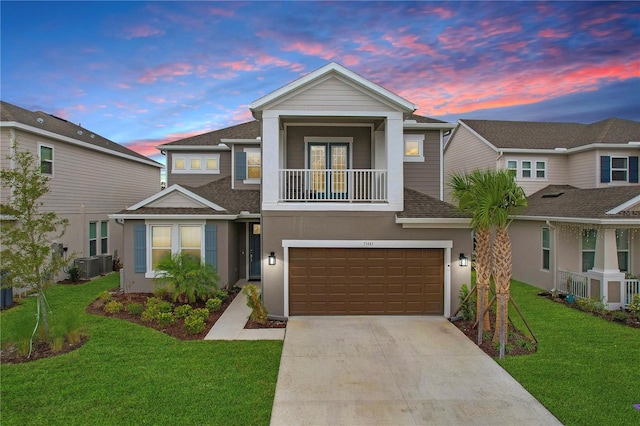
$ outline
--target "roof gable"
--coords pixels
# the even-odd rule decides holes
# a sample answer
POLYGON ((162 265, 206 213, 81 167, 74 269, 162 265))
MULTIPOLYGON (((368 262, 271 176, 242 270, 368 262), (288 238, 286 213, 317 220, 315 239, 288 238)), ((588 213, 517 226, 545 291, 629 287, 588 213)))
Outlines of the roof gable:
POLYGON ((281 102, 307 90, 330 78, 335 78, 354 89, 358 89, 361 93, 365 93, 383 103, 391 106, 406 113, 411 113, 418 107, 405 99, 336 63, 333 62, 313 72, 312 72, 301 78, 290 83, 251 103, 250 108, 256 118, 260 117, 262 110, 269 108, 281 102))
POLYGON ((226 211, 226 209, 211 201, 179 185, 175 184, 168 188, 145 199, 126 209, 129 211, 137 210, 144 207, 165 208, 209 208, 218 211, 226 211))

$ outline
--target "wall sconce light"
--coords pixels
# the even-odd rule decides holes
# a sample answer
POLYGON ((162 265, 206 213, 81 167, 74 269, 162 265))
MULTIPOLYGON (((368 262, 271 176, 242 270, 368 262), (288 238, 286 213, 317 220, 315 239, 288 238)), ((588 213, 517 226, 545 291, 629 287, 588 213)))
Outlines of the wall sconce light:
POLYGON ((459 264, 461 267, 465 267, 468 266, 468 258, 463 254, 465 253, 460 253, 459 258, 459 264))
POLYGON ((269 256, 268 257, 268 264, 271 265, 276 265, 276 257, 274 252, 271 252, 269 256))

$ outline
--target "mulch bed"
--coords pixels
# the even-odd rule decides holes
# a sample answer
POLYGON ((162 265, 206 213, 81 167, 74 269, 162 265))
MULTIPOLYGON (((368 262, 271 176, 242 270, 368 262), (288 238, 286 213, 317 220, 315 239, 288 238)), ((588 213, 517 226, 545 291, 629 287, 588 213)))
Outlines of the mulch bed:
POLYGON ((268 320, 264 323, 260 323, 256 321, 248 320, 243 329, 259 329, 282 328, 286 328, 286 321, 268 320))
MULTIPOLYGON (((508 350, 505 349, 505 355, 510 356, 528 355, 536 352, 536 348, 535 343, 532 338, 526 336, 509 325, 509 332, 512 334, 508 341, 508 350), (518 341, 523 339, 529 340, 533 348, 529 349, 519 346, 518 341)), ((490 311, 490 322, 492 326, 491 334, 488 339, 485 338, 479 347, 490 356, 498 359, 500 350, 499 345, 494 345, 492 340, 495 328, 495 314, 490 311)), ((457 320, 452 323, 475 344, 477 344, 478 332, 477 328, 473 328, 474 322, 472 321, 457 320)))
POLYGON ((48 343, 41 341, 35 341, 30 358, 29 356, 21 354, 16 344, 13 344, 0 351, 0 360, 2 364, 14 364, 28 362, 59 355, 73 351, 83 346, 88 340, 88 336, 82 336, 78 342, 72 343, 65 341, 60 349, 56 351, 52 350, 48 343))

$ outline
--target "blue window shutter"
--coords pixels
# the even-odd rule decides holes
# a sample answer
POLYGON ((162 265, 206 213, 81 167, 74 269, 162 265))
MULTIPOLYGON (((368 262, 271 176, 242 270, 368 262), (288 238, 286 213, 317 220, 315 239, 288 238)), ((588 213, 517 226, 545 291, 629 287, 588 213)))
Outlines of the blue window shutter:
POLYGON ((632 183, 638 183, 639 181, 639 175, 638 171, 639 167, 639 157, 637 156, 630 156, 629 159, 629 182, 632 183))
POLYGON ((217 225, 213 224, 206 224, 205 227, 205 263, 210 264, 217 270, 217 225))
POLYGON ((242 180, 246 179, 247 170, 246 169, 246 152, 236 152, 235 166, 236 172, 236 180, 242 180))
POLYGON ((134 272, 139 273, 146 273, 146 225, 142 224, 135 224, 134 227, 134 272))
POLYGON ((600 178, 601 183, 606 183, 610 182, 611 169, 610 166, 610 157, 608 156, 601 156, 600 159, 601 166, 600 175, 601 180, 600 178))

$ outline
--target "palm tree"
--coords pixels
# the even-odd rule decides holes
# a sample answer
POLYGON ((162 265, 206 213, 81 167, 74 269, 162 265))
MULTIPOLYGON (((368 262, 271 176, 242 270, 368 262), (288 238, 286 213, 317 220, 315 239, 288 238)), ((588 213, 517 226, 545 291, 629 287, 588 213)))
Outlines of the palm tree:
POLYGON ((475 248, 476 256, 475 266, 476 272, 477 305, 476 309, 478 321, 478 344, 482 343, 483 330, 491 331, 490 320, 488 314, 489 292, 491 269, 491 222, 487 216, 480 215, 479 202, 483 196, 480 192, 483 187, 480 183, 484 180, 484 172, 477 170, 470 174, 454 174, 451 179, 449 185, 452 189, 452 196, 458 203, 459 209, 472 215, 471 224, 474 230, 476 242, 475 248))
POLYGON ((494 241, 492 248, 492 273, 494 278, 498 303, 495 330, 493 341, 500 342, 500 358, 504 357, 504 348, 506 340, 508 322, 508 305, 510 297, 510 283, 512 271, 512 252, 510 238, 507 230, 515 215, 527 205, 527 198, 522 188, 517 185, 512 175, 506 170, 485 172, 482 180, 476 182, 482 188, 477 192, 481 194, 478 200, 478 208, 477 215, 487 221, 496 229, 494 241))

